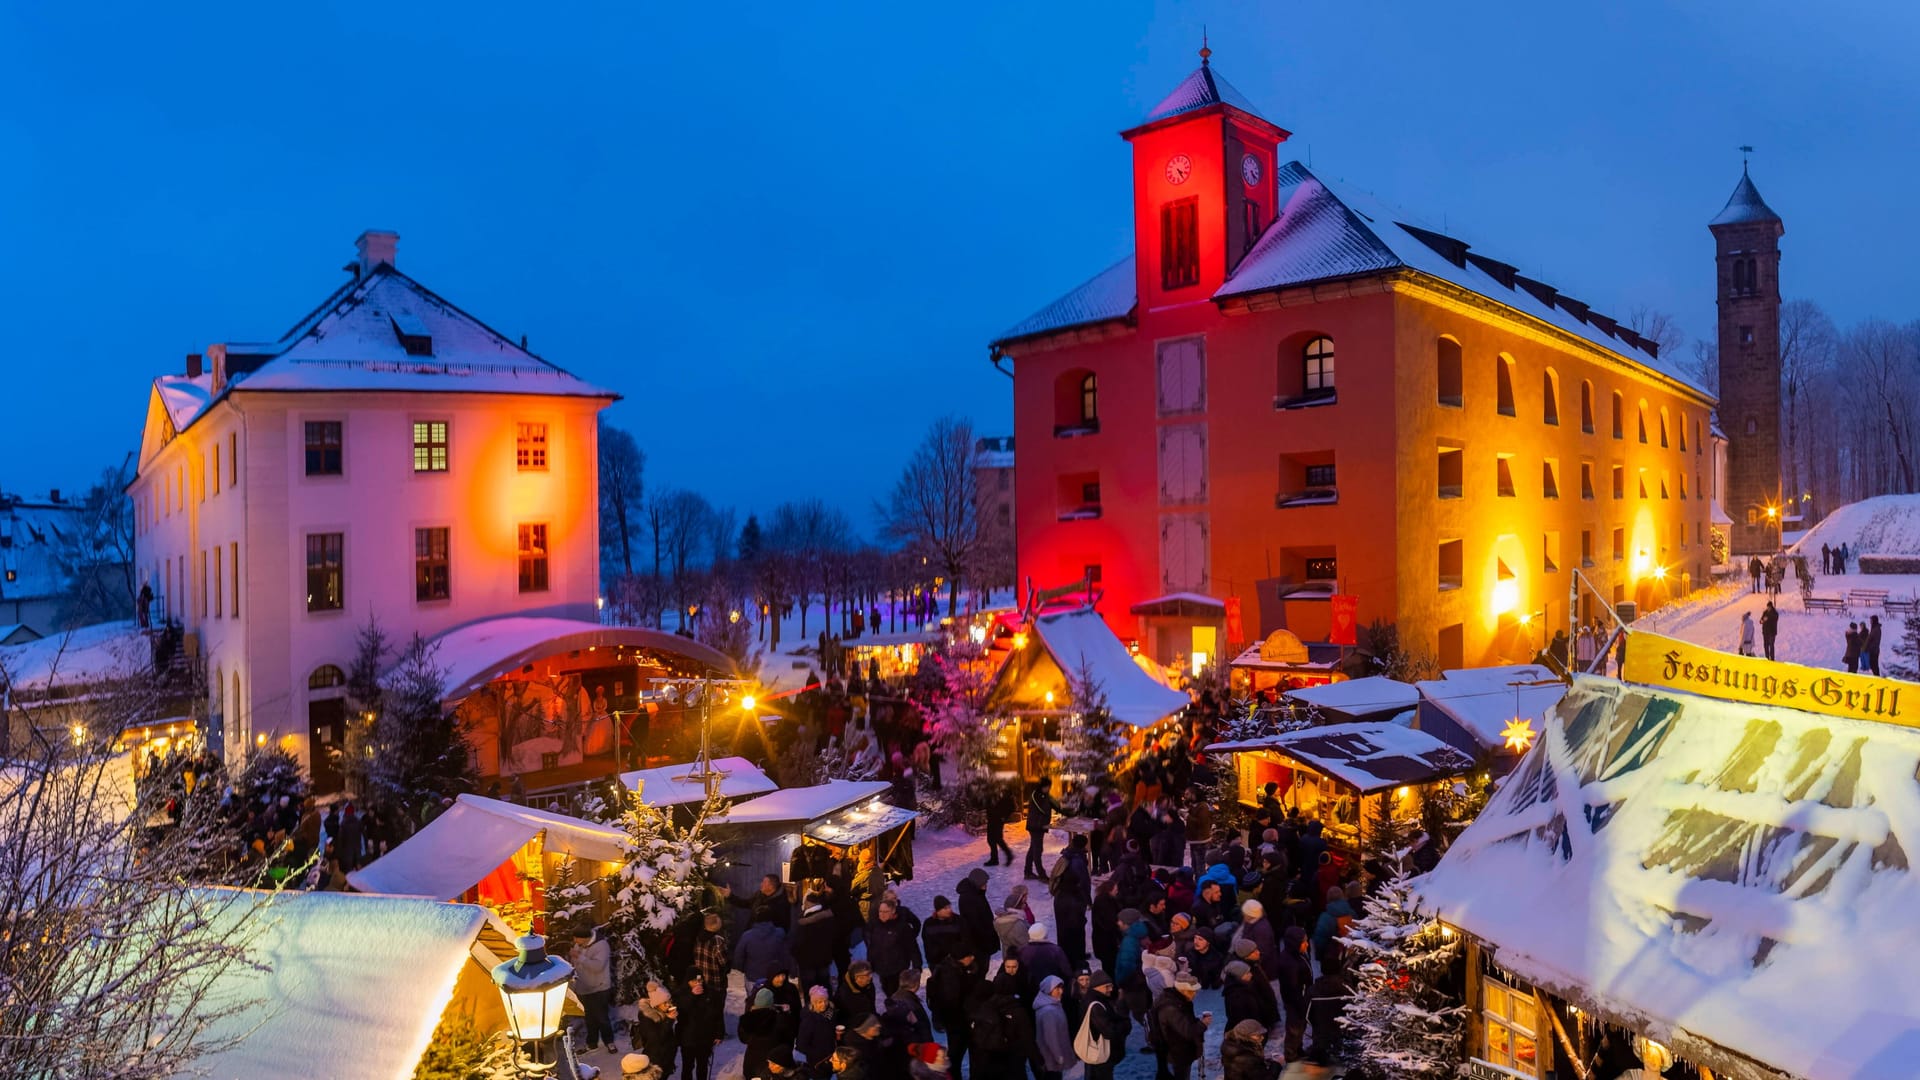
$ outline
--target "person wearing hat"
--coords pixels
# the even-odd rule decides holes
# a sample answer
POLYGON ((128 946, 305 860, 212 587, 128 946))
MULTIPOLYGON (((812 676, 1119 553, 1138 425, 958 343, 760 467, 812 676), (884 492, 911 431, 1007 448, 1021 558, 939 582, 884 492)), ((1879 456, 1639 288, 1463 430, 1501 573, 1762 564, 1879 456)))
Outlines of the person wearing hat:
POLYGON ((1058 943, 1064 951, 1072 968, 1077 970, 1087 964, 1087 918, 1092 899, 1092 886, 1087 853, 1088 839, 1085 833, 1074 833, 1063 855, 1060 875, 1052 884, 1055 917, 1058 925, 1058 943))
POLYGON ((814 985, 808 990, 807 1007, 800 1017, 794 1047, 805 1061, 804 1071, 815 1080, 823 1080, 832 1071, 828 1060, 840 1039, 831 1006, 831 994, 825 985, 814 985))
POLYGON ((760 1063, 759 1071, 742 1072, 745 1080, 782 1080, 786 1078, 795 1077, 800 1069, 790 1046, 774 1046, 760 1063))
POLYGON ((1346 888, 1336 885, 1326 889, 1326 903, 1315 925, 1313 936, 1313 953, 1323 969, 1334 967, 1339 959, 1336 952, 1338 945, 1337 939, 1345 935, 1348 926, 1355 916, 1355 909, 1348 901, 1346 888))
POLYGON ((998 951, 1000 940, 995 928, 994 913, 987 899, 986 888, 990 879, 984 868, 974 868, 956 887, 959 916, 980 959, 984 963, 998 951))
POLYGON ((1095 970, 1090 977, 1084 1022, 1088 1025, 1092 1036, 1105 1042, 1110 1051, 1106 1062, 1087 1062, 1085 1072, 1087 1080, 1112 1080, 1115 1066, 1125 1057, 1126 1041, 1132 1029, 1132 1022, 1125 1009, 1115 1002, 1115 988, 1113 977, 1103 970, 1095 970))
POLYGON ((967 1058, 971 1047, 971 1031, 968 1013, 969 1003, 976 997, 983 982, 975 950, 964 940, 936 966, 930 978, 927 998, 936 1026, 946 1032, 951 1071, 958 1075, 967 1058))
POLYGON ((1226 952, 1219 947, 1212 931, 1205 926, 1196 926, 1187 941, 1177 952, 1177 959, 1184 961, 1187 967, 1201 983, 1204 989, 1220 987, 1221 971, 1228 958, 1226 952))
POLYGON ((1057 975, 1049 975, 1040 981, 1037 992, 1032 1000, 1037 1057, 1040 1068, 1035 1080, 1058 1080, 1075 1059, 1067 1019, 1062 1002, 1065 990, 1064 980, 1057 975))
POLYGON ((959 944, 966 934, 966 928, 954 910, 951 902, 944 894, 934 897, 932 912, 922 925, 920 932, 924 962, 928 969, 936 968, 959 944))
POLYGON ((1029 940, 1018 952, 1024 987, 1038 988, 1047 977, 1058 977, 1064 981, 1073 970, 1070 960, 1061 946, 1049 940, 1049 933, 1046 924, 1036 923, 1028 931, 1029 940))
POLYGON ((647 1057, 654 1068, 665 1074, 671 1074, 679 1048, 675 1029, 678 1013, 670 992, 656 982, 649 982, 646 994, 637 1004, 635 1018, 628 1030, 633 1048, 647 1057))
POLYGON ((1119 900, 1117 875, 1110 875, 1098 885, 1090 909, 1090 922, 1091 952, 1098 964, 1110 973, 1115 969, 1122 930, 1119 923, 1120 912, 1127 906, 1119 900))
POLYGON ((1027 887, 1022 885, 1016 887, 1009 893, 1001 910, 994 919, 994 927, 1000 950, 1003 955, 1013 955, 1028 942, 1028 930, 1034 921, 1027 899, 1027 887))
POLYGON ((712 1055, 725 1036, 724 992, 716 992, 706 986, 704 973, 696 969, 688 974, 676 1003, 679 1016, 676 1032, 681 1061, 680 1080, 710 1080, 712 1055))
POLYGON ((1224 1080, 1271 1080, 1271 1072, 1263 1054, 1267 1030, 1254 1020, 1246 1019, 1233 1024, 1223 1039, 1220 1051, 1224 1080))
POLYGON ((1244 959, 1238 948, 1240 941, 1250 941, 1259 952, 1259 960, 1269 979, 1278 976, 1278 952, 1274 928, 1265 915, 1265 907, 1260 901, 1249 899, 1242 904, 1240 924, 1233 930, 1232 939, 1235 955, 1244 959))
POLYGON ((751 1078, 759 1074, 768 1054, 784 1042, 781 1016, 775 996, 771 989, 764 986, 751 991, 748 1006, 738 1022, 736 1030, 737 1037, 744 1045, 742 1068, 745 1076, 751 1078))
POLYGON ((823 985, 830 982, 830 968, 834 955, 836 928, 833 913, 826 905, 824 896, 817 892, 808 892, 797 916, 791 943, 791 951, 800 981, 806 986, 823 985))
POLYGON ((661 1070, 653 1064, 646 1053, 634 1052, 624 1056, 620 1063, 622 1080, 661 1080, 661 1070))
POLYGON ((925 1041, 911 1048, 912 1055, 909 1064, 909 1080, 950 1080, 951 1060, 948 1051, 937 1042, 925 1041))
POLYGON ((1212 1023, 1212 1013, 1195 1017, 1192 1001, 1200 988, 1197 980, 1184 973, 1175 978, 1173 985, 1161 991, 1149 1014, 1150 1038, 1158 1063, 1156 1077, 1172 1076, 1173 1080, 1190 1080, 1192 1067, 1203 1052, 1206 1028, 1212 1023))
POLYGON ((1278 1023, 1281 1018, 1279 1005, 1270 982, 1247 961, 1235 960, 1225 965, 1223 972, 1223 1005, 1227 1024, 1234 1025, 1246 1019, 1261 1023, 1263 1032, 1278 1023))

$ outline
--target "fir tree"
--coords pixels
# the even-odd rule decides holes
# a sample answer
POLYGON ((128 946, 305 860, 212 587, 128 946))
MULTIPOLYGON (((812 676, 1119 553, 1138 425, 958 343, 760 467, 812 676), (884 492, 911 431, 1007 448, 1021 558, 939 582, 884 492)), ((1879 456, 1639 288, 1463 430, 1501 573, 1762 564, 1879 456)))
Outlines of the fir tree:
POLYGON ((551 940, 564 940, 577 925, 591 925, 595 899, 596 879, 580 875, 577 861, 569 856, 561 859, 552 884, 545 889, 548 936, 551 940))
POLYGON ((1069 792, 1104 783, 1127 758, 1128 734, 1110 718, 1103 688, 1087 666, 1070 678, 1070 698, 1076 711, 1061 720, 1061 773, 1064 789, 1069 792))
POLYGON ((1404 858, 1398 859, 1395 873, 1351 924, 1344 942, 1355 989, 1339 1022, 1347 1034, 1356 1075, 1371 1078, 1432 1077, 1452 1076, 1457 1068, 1465 1029, 1465 1007, 1445 989, 1462 949, 1457 936, 1417 911, 1404 858))
POLYGON ((619 823, 627 835, 625 842, 627 860, 611 880, 613 909, 608 923, 623 1000, 633 1001, 650 977, 669 984, 674 976, 667 969, 666 943, 671 933, 690 916, 709 909, 714 901, 708 875, 717 861, 715 845, 707 830, 710 821, 724 816, 727 804, 716 791, 699 809, 692 823, 684 828, 674 823, 671 811, 649 806, 631 797, 619 823))
POLYGON ((1891 673, 1899 677, 1912 680, 1920 677, 1920 613, 1907 615, 1903 620, 1901 637, 1893 652, 1902 660, 1889 666, 1891 673))

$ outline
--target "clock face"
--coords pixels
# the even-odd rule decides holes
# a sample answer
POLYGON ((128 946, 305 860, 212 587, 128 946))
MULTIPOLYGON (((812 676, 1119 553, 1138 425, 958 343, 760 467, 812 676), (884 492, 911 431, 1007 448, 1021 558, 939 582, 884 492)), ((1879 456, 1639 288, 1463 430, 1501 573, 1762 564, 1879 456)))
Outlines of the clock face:
POLYGON ((1255 186, 1260 182, 1262 171, 1260 159, 1252 154, 1247 154, 1243 157, 1242 166, 1242 174, 1245 185, 1249 187, 1255 186))
POLYGON ((1174 185, 1184 184, 1191 174, 1191 160, 1186 154, 1179 154, 1169 159, 1166 168, 1166 178, 1168 183, 1174 185))

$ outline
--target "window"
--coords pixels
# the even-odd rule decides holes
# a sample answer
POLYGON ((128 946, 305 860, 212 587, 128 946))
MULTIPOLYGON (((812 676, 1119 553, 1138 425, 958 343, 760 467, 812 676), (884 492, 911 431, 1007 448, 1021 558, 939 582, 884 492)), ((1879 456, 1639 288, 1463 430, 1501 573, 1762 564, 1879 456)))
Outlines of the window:
POLYGON ((1697 419, 1693 422, 1694 432, 1694 451, 1696 456, 1700 455, 1702 450, 1701 427, 1701 422, 1697 419))
POLYGON ((236 619, 240 617, 241 581, 240 571, 239 546, 238 540, 229 544, 229 571, 231 578, 231 602, 229 606, 229 616, 236 619))
POLYGON ((1482 979, 1482 1003, 1484 1048, 1479 1056, 1487 1062, 1531 1076, 1538 1076, 1537 1005, 1533 997, 1488 979, 1482 979))
POLYGON ((1665 500, 1670 498, 1668 478, 1670 474, 1663 469, 1660 480, 1659 490, 1661 499, 1665 500))
POLYGON ((1752 345, 1754 342, 1754 334, 1752 325, 1741 325, 1739 328, 1739 340, 1742 345, 1752 345))
POLYGON ((1581 498, 1591 500, 1595 498, 1593 482, 1593 465, 1589 462, 1582 462, 1581 467, 1581 498))
POLYGON ((1749 415, 1745 418, 1745 434, 1749 435, 1753 435, 1757 434, 1758 426, 1757 416, 1749 415))
POLYGON ((1304 578, 1309 581, 1334 581, 1338 579, 1337 568, 1337 559, 1333 557, 1314 557, 1304 559, 1304 578))
POLYGON ((1594 566, 1593 555, 1593 535, 1592 530, 1582 530, 1581 535, 1581 567, 1590 568, 1594 566))
POLYGON ((221 492, 222 475, 220 463, 220 447, 216 439, 211 448, 211 466, 212 492, 216 495, 221 492))
POLYGON ((1083 565, 1083 579, 1090 584, 1100 584, 1103 577, 1103 568, 1101 563, 1083 565))
POLYGON ((223 567, 224 559, 224 551, 218 544, 212 548, 213 618, 224 617, 224 593, 225 575, 223 567))
POLYGON ((1438 587, 1442 592, 1461 588, 1463 584, 1464 558, 1464 541, 1460 539, 1441 540, 1438 550, 1438 587))
POLYGON ((1058 375, 1055 382, 1055 421, 1054 432, 1057 437, 1069 437, 1095 433, 1099 431, 1098 384, 1096 375, 1084 369, 1075 369, 1058 375))
POLYGON ((1304 470, 1304 477, 1305 485, 1310 488, 1331 488, 1336 487, 1336 468, 1334 464, 1308 465, 1304 470))
POLYGON ((1543 461, 1542 482, 1542 493, 1544 499, 1559 499, 1559 491, 1557 462, 1553 459, 1547 459, 1543 461))
POLYGON ((237 485, 237 463, 238 459, 237 442, 237 432, 230 432, 229 436, 228 449, 228 479, 230 487, 237 485))
POLYGON ((1440 447, 1438 454, 1438 476, 1437 497, 1444 499, 1455 499, 1463 497, 1464 453, 1460 448, 1440 447))
POLYGON ((1162 285, 1167 290, 1198 284, 1199 278, 1197 196, 1162 205, 1160 212, 1162 285))
POLYGON ((1559 385, 1557 375, 1552 368, 1547 368, 1543 374, 1543 423, 1554 426, 1559 426, 1559 385))
POLYGON ((1452 339, 1443 337, 1437 340, 1437 368, 1438 404, 1459 407, 1463 405, 1463 361, 1461 344, 1452 339))
POLYGON ((1083 424, 1097 424, 1098 416, 1097 377, 1089 372, 1080 382, 1080 418, 1083 424))
POLYGON ((1638 487, 1638 497, 1643 500, 1649 498, 1647 483, 1646 470, 1644 467, 1639 469, 1637 473, 1638 487))
POLYGON ((1497 457, 1496 470, 1497 496, 1509 498, 1516 496, 1511 464, 1511 455, 1502 454, 1497 457))
POLYGON ((415 558, 416 602, 444 600, 449 599, 449 529, 445 527, 415 528, 415 558))
POLYGON ((1644 398, 1640 400, 1637 410, 1637 435, 1639 443, 1648 444, 1647 404, 1644 398))
POLYGON ((1617 440, 1624 439, 1624 400, 1621 392, 1615 391, 1611 395, 1612 407, 1612 437, 1617 440))
POLYGON ((521 593, 547 591, 549 584, 548 525, 543 523, 518 525, 518 588, 521 593))
POLYGON ((307 534, 306 540, 307 594, 307 610, 311 612, 339 610, 343 609, 343 568, 344 534, 340 533, 307 534))
POLYGON ((333 665, 323 665, 312 672, 309 677, 309 690, 319 690, 346 686, 346 675, 342 669, 333 665))
POLYGON ((199 617, 204 620, 209 616, 210 610, 209 603, 210 587, 208 567, 208 550, 202 549, 199 554, 198 578, 199 592, 199 617))
POLYGON ((1548 531, 1543 534, 1543 573, 1551 574, 1558 572, 1561 560, 1561 533, 1557 531, 1548 531))
POLYGON ((1669 448, 1669 418, 1668 409, 1664 406, 1660 408, 1659 431, 1659 443, 1662 448, 1669 448))
POLYGON ((1511 357, 1502 354, 1496 358, 1496 375, 1497 411, 1502 415, 1511 417, 1517 415, 1513 383, 1514 363, 1511 357))
POLYGON ((1583 380, 1581 386, 1581 417, 1582 431, 1587 434, 1593 434, 1595 430, 1592 385, 1590 381, 1583 380))
POLYGON ((1099 481, 1081 483, 1081 501, 1083 505, 1097 506, 1101 502, 1099 481))
POLYGON ((1260 207, 1256 201, 1250 199, 1243 202, 1243 239, 1242 254, 1249 253, 1257 240, 1260 232, 1260 207))
POLYGON ((309 476, 336 476, 342 474, 342 423, 338 421, 309 421, 304 423, 305 435, 305 474, 309 476))
POLYGON ((1308 397, 1332 397, 1335 392, 1335 360, 1334 345, 1331 339, 1326 337, 1316 337, 1307 343, 1302 352, 1304 394, 1308 397))
POLYGON ((1614 499, 1621 499, 1625 498, 1624 465, 1614 464, 1611 469, 1612 483, 1612 494, 1614 499))
POLYGON ((1685 452, 1688 448, 1688 441, 1687 432, 1688 422, 1684 409, 1681 413, 1678 428, 1679 451, 1685 452))
POLYGON ((1460 622, 1439 628, 1436 639, 1436 656, 1441 670, 1456 670, 1464 667, 1464 627, 1460 622))
POLYGON ((1685 473, 1681 472, 1678 477, 1679 498, 1683 500, 1688 498, 1688 488, 1687 477, 1685 473))
POLYGON ((413 468, 415 472, 443 472, 448 470, 448 423, 444 421, 417 421, 412 424, 413 458, 413 468))
POLYGON ((1615 561, 1622 561, 1625 557, 1625 528, 1617 527, 1612 530, 1611 542, 1612 546, 1612 556, 1615 561))
POLYGON ((518 471, 545 471, 548 467, 548 429, 546 423, 534 422, 518 422, 516 426, 516 463, 518 471))

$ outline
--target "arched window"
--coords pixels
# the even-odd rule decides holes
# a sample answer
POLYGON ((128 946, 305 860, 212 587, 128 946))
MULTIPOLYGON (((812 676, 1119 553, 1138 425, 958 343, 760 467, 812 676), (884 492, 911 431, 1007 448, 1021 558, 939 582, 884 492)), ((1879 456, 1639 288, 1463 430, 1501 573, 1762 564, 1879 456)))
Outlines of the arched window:
POLYGON ((1669 418, 1668 409, 1664 406, 1660 408, 1659 441, 1662 448, 1669 448, 1669 418))
POLYGON ((1697 456, 1702 452, 1701 423, 1697 418, 1693 423, 1694 429, 1694 451, 1697 456))
POLYGON ((314 670, 310 675, 308 682, 310 690, 318 690, 344 686, 346 682, 346 676, 341 669, 333 665, 324 665, 314 670))
POLYGON ((209 709, 212 716, 216 718, 225 718, 225 686, 220 668, 214 667, 210 681, 210 692, 209 709))
POLYGON ((251 717, 241 715, 245 712, 241 695, 241 681, 237 671, 230 675, 230 694, 227 700, 227 704, 233 715, 234 722, 240 725, 243 742, 251 743, 251 717))
POLYGON ((1557 373, 1550 367, 1543 372, 1543 423, 1550 425, 1559 426, 1559 387, 1557 373))
POLYGON ((1647 444, 1649 440, 1647 422, 1647 402, 1642 398, 1637 405, 1637 433, 1638 441, 1642 444, 1647 444))
POLYGON ((1089 372, 1081 381, 1080 390, 1080 418, 1083 423, 1094 424, 1098 421, 1097 376, 1089 372))
POLYGON ((1591 381, 1583 380, 1581 386, 1581 413, 1582 429, 1584 433, 1591 434, 1595 432, 1594 419, 1593 394, 1591 381))
POLYGON ((1437 376, 1439 404, 1460 407, 1463 403, 1463 367, 1462 348, 1460 343, 1450 338, 1441 337, 1437 342, 1437 376))
POLYGON ((1311 398, 1332 397, 1335 392, 1335 359, 1334 344, 1331 338, 1323 336, 1312 338, 1303 348, 1301 356, 1304 396, 1311 398))
POLYGON ((1612 437, 1617 440, 1624 438, 1624 401, 1622 392, 1616 391, 1611 394, 1612 414, 1612 437))
POLYGON ((1686 412, 1683 409, 1680 414, 1680 420, 1678 426, 1679 449, 1684 452, 1688 449, 1688 440, 1687 433, 1688 421, 1686 412))
POLYGON ((1514 360, 1510 357, 1502 353, 1496 359, 1497 399, 1497 410, 1502 416, 1517 416, 1514 391, 1514 360))

